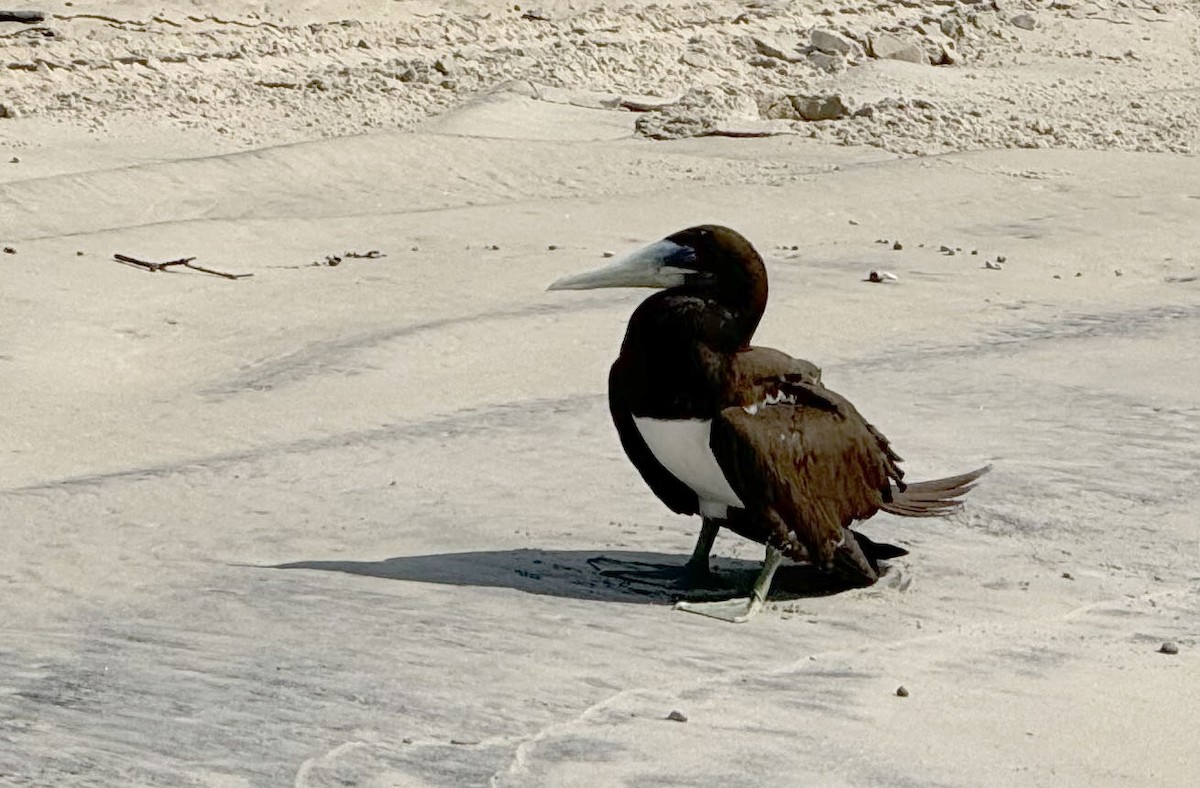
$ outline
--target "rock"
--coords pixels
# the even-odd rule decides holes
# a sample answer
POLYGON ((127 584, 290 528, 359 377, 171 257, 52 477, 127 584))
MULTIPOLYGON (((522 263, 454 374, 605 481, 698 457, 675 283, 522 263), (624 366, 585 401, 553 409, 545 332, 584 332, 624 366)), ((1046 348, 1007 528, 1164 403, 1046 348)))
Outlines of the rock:
POLYGON ((855 43, 845 36, 832 30, 821 28, 815 28, 810 35, 810 40, 813 47, 822 52, 833 55, 850 55, 855 49, 855 43))
POLYGON ((677 710, 672 710, 666 718, 667 720, 679 722, 688 722, 688 717, 684 713, 677 710))
POLYGON ((1157 652, 1170 655, 1178 654, 1179 648, 1177 644, 1171 641, 1167 641, 1162 643, 1157 652))
POLYGON ((838 119, 849 115, 850 111, 840 95, 835 94, 831 95, 794 95, 788 97, 800 118, 807 121, 830 120, 838 119))
POLYGON ((809 54, 808 59, 811 65, 820 70, 830 73, 834 73, 842 66, 844 61, 840 56, 832 55, 822 51, 814 51, 809 54))
POLYGON ((895 241, 892 246, 893 250, 899 251, 903 249, 903 244, 899 241, 895 241))
POLYGON ((905 686, 901 685, 895 691, 896 696, 901 697, 908 697, 910 693, 905 686))
POLYGON ((799 62, 803 57, 800 52, 799 40, 794 37, 790 36, 753 36, 752 41, 756 52, 767 57, 790 62, 799 62))
POLYGON ((1010 20, 1012 25, 1021 29, 1029 31, 1033 30, 1036 26, 1036 21, 1034 17, 1027 13, 1024 13, 1013 16, 1010 20))
POLYGON ((883 270, 872 270, 869 273, 865 281, 873 283, 884 283, 892 281, 898 281, 898 276, 891 272, 883 270))
POLYGON ((774 119, 814 121, 839 119, 848 116, 851 112, 839 94, 830 95, 790 95, 782 97, 771 104, 763 111, 765 117, 774 119))
POLYGON ((15 119, 20 116, 16 109, 10 105, 2 102, 0 102, 0 119, 15 119))
POLYGON ((678 102, 680 98, 678 95, 670 97, 661 97, 642 95, 625 95, 621 97, 620 107, 635 112, 647 112, 657 110, 678 102))
POLYGON ((874 57, 881 59, 890 59, 922 64, 928 64, 928 59, 921 47, 917 44, 899 36, 888 33, 882 33, 870 36, 870 54, 874 57))
POLYGON ((960 57, 952 41, 940 44, 940 55, 936 60, 935 65, 955 65, 959 62, 960 57))

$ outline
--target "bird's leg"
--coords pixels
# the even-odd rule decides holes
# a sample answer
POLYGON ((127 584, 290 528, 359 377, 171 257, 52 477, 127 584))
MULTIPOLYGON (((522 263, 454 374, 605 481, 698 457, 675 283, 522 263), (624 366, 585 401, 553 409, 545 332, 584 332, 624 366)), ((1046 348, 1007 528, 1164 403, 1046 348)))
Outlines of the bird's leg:
POLYGON ((774 575, 783 559, 782 553, 768 544, 764 561, 749 598, 736 598, 727 600, 710 602, 691 602, 683 601, 676 603, 675 609, 704 615, 735 623, 744 623, 756 614, 765 604, 774 575))
POLYGON ((710 562, 710 554, 720 527, 719 522, 704 516, 702 520, 702 527, 692 554, 685 567, 685 579, 692 587, 706 586, 712 578, 710 562))
POLYGON ((641 584, 681 590, 712 587, 717 581, 710 568, 710 555, 716 536, 720 529, 720 521, 704 518, 699 536, 690 559, 683 566, 611 559, 604 556, 589 559, 588 563, 603 575, 641 584))

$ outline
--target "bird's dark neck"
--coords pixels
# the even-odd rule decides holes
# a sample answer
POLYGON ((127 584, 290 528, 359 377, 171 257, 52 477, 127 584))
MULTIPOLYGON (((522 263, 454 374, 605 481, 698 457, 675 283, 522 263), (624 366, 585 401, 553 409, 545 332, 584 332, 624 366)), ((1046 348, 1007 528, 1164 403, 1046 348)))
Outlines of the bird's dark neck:
POLYGON ((652 295, 637 308, 630 320, 617 366, 620 375, 629 382, 630 402, 636 415, 660 418, 713 418, 722 408, 723 381, 727 379, 735 353, 748 347, 764 311, 766 302, 766 273, 744 286, 716 288, 697 286, 677 287, 652 295))

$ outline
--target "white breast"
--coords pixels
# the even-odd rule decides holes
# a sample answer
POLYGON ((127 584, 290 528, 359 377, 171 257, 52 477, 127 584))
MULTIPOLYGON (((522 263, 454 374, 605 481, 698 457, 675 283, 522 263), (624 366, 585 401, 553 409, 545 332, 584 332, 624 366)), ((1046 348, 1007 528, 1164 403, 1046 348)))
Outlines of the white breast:
POLYGON ((711 420, 666 420, 635 416, 634 421, 648 447, 662 466, 695 491, 701 500, 701 513, 707 516, 724 517, 726 507, 746 508, 734 491, 719 466, 710 448, 711 420))

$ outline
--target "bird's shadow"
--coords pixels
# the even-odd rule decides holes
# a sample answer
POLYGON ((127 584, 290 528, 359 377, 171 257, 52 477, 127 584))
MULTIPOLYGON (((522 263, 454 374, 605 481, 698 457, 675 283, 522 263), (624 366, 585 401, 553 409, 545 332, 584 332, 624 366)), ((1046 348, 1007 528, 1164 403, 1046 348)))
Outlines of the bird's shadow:
MULTIPOLYGON (((275 565, 268 568, 332 571, 385 579, 451 585, 508 588, 534 594, 589 600, 652 604, 668 604, 697 594, 682 581, 683 556, 649 552, 516 549, 396 557, 374 561, 332 560, 307 560, 275 565)), ((772 585, 771 599, 775 601, 836 594, 851 587, 807 564, 781 566, 772 585)), ((721 557, 712 562, 716 587, 730 597, 748 594, 762 562, 721 557)))

